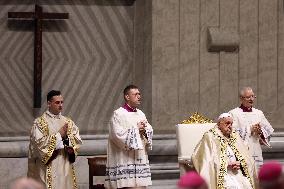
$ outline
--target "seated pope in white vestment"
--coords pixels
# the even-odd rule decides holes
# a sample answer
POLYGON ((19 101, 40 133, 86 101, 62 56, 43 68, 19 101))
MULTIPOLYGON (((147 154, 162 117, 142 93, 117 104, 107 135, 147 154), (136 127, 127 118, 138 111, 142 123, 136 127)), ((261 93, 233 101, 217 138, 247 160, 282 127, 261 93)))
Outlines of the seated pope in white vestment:
POLYGON ((196 147, 192 156, 192 162, 195 169, 206 181, 210 189, 254 189, 256 185, 256 171, 254 161, 250 155, 247 148, 244 144, 242 140, 237 133, 233 130, 232 126, 233 120, 230 114, 224 113, 219 116, 217 125, 204 134, 204 136, 196 147))
POLYGON ((144 113, 136 107, 140 104, 141 96, 137 87, 133 85, 129 85, 124 90, 124 94, 125 102, 124 106, 114 111, 113 115, 109 124, 109 135, 107 153, 106 178, 105 185, 106 188, 144 188, 152 184, 150 168, 148 157, 148 150, 151 150, 152 146, 152 140, 153 130, 151 126, 148 122, 144 113))
POLYGON ((263 159, 261 145, 265 145, 269 146, 269 138, 271 134, 272 134, 274 130, 264 115, 262 111, 255 108, 253 108, 253 104, 256 97, 253 92, 253 90, 249 87, 244 87, 240 92, 241 106, 234 109, 229 112, 233 117, 233 126, 239 134, 249 149, 249 151, 256 163, 256 167, 259 168, 263 163, 263 159))

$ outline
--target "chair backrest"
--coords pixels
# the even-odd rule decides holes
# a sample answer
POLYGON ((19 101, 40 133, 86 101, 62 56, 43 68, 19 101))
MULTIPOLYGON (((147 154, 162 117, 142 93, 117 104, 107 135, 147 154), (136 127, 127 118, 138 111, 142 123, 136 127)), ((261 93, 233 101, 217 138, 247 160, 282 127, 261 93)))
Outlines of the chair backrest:
POLYGON ((203 124, 178 124, 176 127, 177 144, 178 150, 178 159, 180 166, 181 175, 185 172, 187 168, 192 169, 191 168, 191 157, 193 153, 196 146, 202 138, 205 132, 206 132, 212 128, 217 124, 215 123, 205 123, 203 124), (184 165, 188 166, 186 168, 184 165))

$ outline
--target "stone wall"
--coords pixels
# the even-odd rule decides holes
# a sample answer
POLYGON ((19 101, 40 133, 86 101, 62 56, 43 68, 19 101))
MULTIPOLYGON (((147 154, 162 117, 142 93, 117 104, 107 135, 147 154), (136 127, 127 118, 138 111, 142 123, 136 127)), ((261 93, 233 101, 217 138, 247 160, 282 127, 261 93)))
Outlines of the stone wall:
MULTIPOLYGON (((247 0, 194 0, 112 1, 71 1, 63 0, 59 2, 53 1, 36 1, 42 6, 44 11, 53 12, 69 12, 70 18, 64 21, 45 21, 43 29, 43 70, 42 107, 39 112, 46 110, 45 95, 50 89, 61 89, 65 98, 65 107, 64 114, 72 117, 80 128, 82 134, 107 134, 107 123, 112 112, 124 102, 121 93, 126 84, 135 83, 140 86, 143 96, 143 109, 157 133, 174 133, 174 125, 180 122, 194 112, 198 111, 213 120, 219 113, 227 111, 239 105, 238 90, 243 86, 252 86, 257 96, 256 107, 262 109, 275 128, 282 128, 282 115, 284 100, 284 74, 283 58, 284 38, 283 1, 247 0)), ((0 84, 2 113, 0 117, 0 136, 27 136, 33 120, 33 41, 32 22, 8 21, 7 11, 34 11, 34 0, 15 0, 0 2, 1 11, 0 16, 0 84)))
POLYGON ((43 21, 42 47, 43 55, 42 65, 43 69, 42 84, 42 108, 38 111, 42 113, 46 108, 46 93, 53 89, 61 90, 63 94, 65 103, 64 114, 72 118, 80 128, 81 134, 99 134, 107 132, 107 123, 113 111, 123 103, 122 92, 125 86, 131 83, 137 83, 145 95, 144 101, 145 107, 141 108, 151 111, 151 68, 149 72, 151 61, 151 34, 151 14, 149 14, 149 5, 144 1, 121 0, 113 1, 101 0, 71 1, 67 0, 53 1, 15 0, 11 1, 0 1, 0 12, 0 89, 1 93, 0 106, 2 110, 0 117, 0 136, 27 136, 34 119, 33 100, 33 47, 34 43, 33 24, 32 20, 8 20, 8 12, 34 12, 35 1, 42 7, 44 12, 64 12, 69 13, 69 20, 53 20, 43 21))
POLYGON ((283 59, 284 35, 284 18, 283 1, 279 0, 202 0, 153 0, 152 6, 152 122, 158 131, 169 132, 173 131, 173 125, 180 122, 194 112, 197 111, 212 119, 221 113, 229 110, 239 105, 238 91, 241 87, 250 86, 254 89, 256 96, 256 107, 263 110, 274 128, 283 128, 284 117, 280 115, 284 108, 284 63, 283 59))

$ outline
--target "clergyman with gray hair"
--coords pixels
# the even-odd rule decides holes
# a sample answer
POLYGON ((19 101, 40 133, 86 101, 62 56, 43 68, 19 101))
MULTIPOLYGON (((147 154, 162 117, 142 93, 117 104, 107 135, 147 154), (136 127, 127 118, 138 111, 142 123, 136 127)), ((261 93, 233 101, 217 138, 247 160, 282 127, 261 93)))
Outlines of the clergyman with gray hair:
POLYGON ((246 145, 248 146, 250 153, 254 159, 258 169, 263 163, 263 159, 261 145, 265 145, 270 147, 269 139, 274 130, 262 111, 257 109, 253 107, 254 101, 256 97, 251 87, 245 87, 240 90, 240 99, 241 105, 234 109, 229 112, 232 116, 234 121, 233 122, 233 126, 239 134, 243 140, 246 145))

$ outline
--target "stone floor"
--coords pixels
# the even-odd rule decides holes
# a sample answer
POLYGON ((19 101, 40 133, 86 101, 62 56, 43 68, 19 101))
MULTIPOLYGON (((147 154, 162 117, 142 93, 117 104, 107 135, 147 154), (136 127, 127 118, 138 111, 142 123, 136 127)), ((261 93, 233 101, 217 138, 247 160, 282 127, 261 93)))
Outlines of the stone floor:
POLYGON ((166 179, 168 180, 162 179, 164 180, 153 180, 153 185, 147 188, 150 189, 177 189, 176 184, 178 180, 179 179, 166 179))

